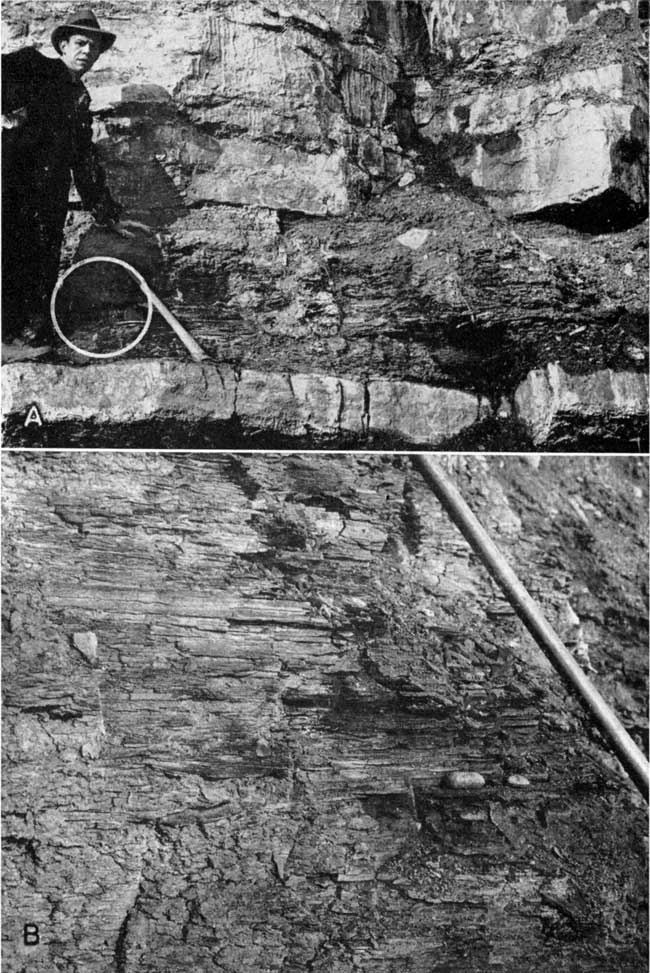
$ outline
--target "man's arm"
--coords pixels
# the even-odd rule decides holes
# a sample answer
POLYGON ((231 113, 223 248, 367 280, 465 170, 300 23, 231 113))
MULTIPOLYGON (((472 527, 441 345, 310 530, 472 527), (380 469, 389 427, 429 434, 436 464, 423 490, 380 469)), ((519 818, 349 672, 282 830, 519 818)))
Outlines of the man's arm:
POLYGON ((2 115, 10 114, 24 108, 29 100, 33 97, 33 88, 43 70, 41 62, 46 59, 34 48, 27 47, 7 54, 2 54, 2 115))
POLYGON ((92 140, 92 120, 89 109, 90 99, 85 88, 77 104, 77 117, 75 145, 75 156, 72 166, 75 184, 85 209, 89 211, 99 224, 112 224, 119 220, 123 207, 113 199, 107 186, 105 172, 99 160, 97 150, 92 140))

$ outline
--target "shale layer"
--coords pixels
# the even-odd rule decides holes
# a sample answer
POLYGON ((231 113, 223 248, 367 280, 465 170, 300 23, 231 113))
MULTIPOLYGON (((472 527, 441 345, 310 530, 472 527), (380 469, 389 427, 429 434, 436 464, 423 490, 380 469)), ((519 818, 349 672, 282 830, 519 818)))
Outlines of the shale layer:
MULTIPOLYGON (((150 454, 13 454, 5 459, 3 647, 4 729, 4 965, 8 972, 214 970, 235 973, 455 971, 638 973, 646 969, 645 810, 591 723, 542 656, 405 458, 150 454), (23 945, 25 923, 38 925, 40 944, 23 945)), ((640 744, 647 728, 647 465, 634 459, 451 460, 450 473, 599 688, 640 744)))

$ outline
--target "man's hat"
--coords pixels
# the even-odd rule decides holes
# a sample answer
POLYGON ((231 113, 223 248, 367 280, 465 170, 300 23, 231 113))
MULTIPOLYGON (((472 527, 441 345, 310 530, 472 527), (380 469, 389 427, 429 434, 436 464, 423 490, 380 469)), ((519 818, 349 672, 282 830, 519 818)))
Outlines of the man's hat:
POLYGON ((81 10, 65 23, 56 27, 51 36, 51 43, 60 55, 60 43, 75 33, 86 35, 98 39, 102 46, 101 54, 111 47, 116 39, 116 35, 101 28, 92 10, 87 8, 81 10))

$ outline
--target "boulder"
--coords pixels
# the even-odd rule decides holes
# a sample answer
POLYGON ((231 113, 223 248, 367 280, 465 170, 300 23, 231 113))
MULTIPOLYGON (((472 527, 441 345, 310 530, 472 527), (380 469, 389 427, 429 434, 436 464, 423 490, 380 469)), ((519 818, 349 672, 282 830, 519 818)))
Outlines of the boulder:
POLYGON ((345 154, 342 148, 330 154, 316 153, 308 154, 292 148, 279 148, 244 139, 230 139, 223 146, 215 145, 214 158, 206 160, 206 171, 193 173, 187 188, 187 199, 190 204, 211 202, 260 206, 265 208, 298 210, 309 215, 342 215, 349 209, 345 173, 345 154))
POLYGON ((612 423, 636 419, 640 424, 647 423, 648 409, 648 376, 638 372, 617 372, 607 369, 587 375, 569 375, 558 364, 550 364, 546 368, 533 370, 518 387, 514 397, 516 414, 525 426, 535 445, 539 446, 550 442, 566 429, 566 423, 579 418, 595 432, 612 423))
POLYGON ((641 76, 619 63, 564 74, 546 83, 513 87, 497 86, 441 102, 440 94, 425 82, 420 83, 415 118, 421 123, 420 132, 436 144, 456 136, 459 148, 451 151, 456 172, 484 191, 491 207, 507 215, 530 213, 552 206, 582 203, 596 198, 610 190, 617 190, 635 207, 646 202, 645 167, 645 129, 647 116, 642 109, 644 94, 641 76))

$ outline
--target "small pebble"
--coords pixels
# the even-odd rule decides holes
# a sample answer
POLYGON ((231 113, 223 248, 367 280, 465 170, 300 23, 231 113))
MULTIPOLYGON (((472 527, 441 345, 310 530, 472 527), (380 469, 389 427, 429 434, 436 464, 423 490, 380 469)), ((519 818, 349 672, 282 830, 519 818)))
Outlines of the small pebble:
POLYGON ((344 337, 334 337, 332 338, 328 338, 326 342, 328 350, 334 353, 344 352, 348 347, 348 343, 344 337))
POLYGON ((486 780, 480 773, 464 771, 455 771, 445 775, 443 779, 443 784, 448 787, 454 789, 472 788, 476 789, 485 786, 486 780))
POLYGON ((506 397, 502 395, 498 408, 497 413, 497 417, 502 419, 509 418, 512 414, 512 409, 510 403, 506 397))
POLYGON ((487 813, 484 811, 468 811, 460 814, 461 820, 468 821, 483 821, 487 820, 487 813))
POLYGON ((429 229, 417 228, 413 228, 396 238, 397 242, 406 247, 412 250, 416 250, 423 246, 430 234, 429 229))
POLYGON ((98 644, 97 635, 93 632, 80 632, 73 634, 72 641, 75 648, 88 660, 92 662, 96 660, 98 644))
POLYGON ((416 175, 412 172, 407 172, 403 174, 398 183, 398 187, 403 188, 409 185, 416 180, 416 175))
POLYGON ((95 741, 88 743, 84 743, 81 747, 81 754, 84 759, 94 760, 98 758, 101 752, 101 745, 99 741, 95 741))
POLYGON ((528 778, 523 775, 513 774, 508 777, 507 782, 510 786, 517 787, 521 788, 530 786, 530 782, 528 778))
POLYGON ((271 747, 270 743, 267 739, 263 737, 259 737, 256 741, 255 753, 259 757, 264 757, 268 755, 271 751, 271 747))

